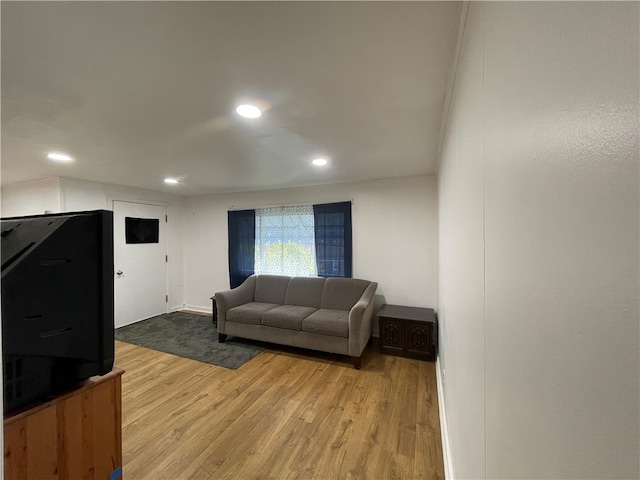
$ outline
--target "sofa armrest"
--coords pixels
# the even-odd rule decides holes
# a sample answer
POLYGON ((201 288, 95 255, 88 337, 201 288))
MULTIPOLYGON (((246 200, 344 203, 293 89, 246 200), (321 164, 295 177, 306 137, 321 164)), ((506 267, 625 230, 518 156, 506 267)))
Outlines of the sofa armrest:
POLYGON ((365 290, 362 296, 351 309, 349 313, 349 355, 356 357, 360 356, 371 336, 372 332, 373 313, 375 292, 377 288, 377 282, 372 282, 365 290))
POLYGON ((225 333, 225 328, 226 314, 229 309, 241 305, 252 302, 254 297, 255 285, 255 275, 251 275, 239 286, 233 289, 214 293, 217 307, 218 319, 218 333, 225 333))

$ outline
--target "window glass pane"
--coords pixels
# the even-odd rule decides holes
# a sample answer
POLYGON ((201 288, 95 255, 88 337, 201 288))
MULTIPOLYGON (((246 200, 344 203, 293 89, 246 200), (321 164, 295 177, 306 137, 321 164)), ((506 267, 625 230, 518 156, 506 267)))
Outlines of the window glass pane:
POLYGON ((314 220, 313 206, 291 206, 260 209, 256 210, 255 215, 256 232, 255 241, 255 272, 275 274, 305 276, 316 276, 314 220))

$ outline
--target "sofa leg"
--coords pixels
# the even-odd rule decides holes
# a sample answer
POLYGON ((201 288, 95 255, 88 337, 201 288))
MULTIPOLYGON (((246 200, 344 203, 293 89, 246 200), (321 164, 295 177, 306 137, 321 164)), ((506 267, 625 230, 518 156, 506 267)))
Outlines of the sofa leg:
POLYGON ((218 335, 219 339, 219 343, 225 343, 226 339, 227 339, 227 335, 225 334, 219 333, 218 335))
POLYGON ((361 368, 361 356, 359 357, 354 357, 356 356, 352 357, 352 361, 355 368, 355 369, 360 370, 361 368))

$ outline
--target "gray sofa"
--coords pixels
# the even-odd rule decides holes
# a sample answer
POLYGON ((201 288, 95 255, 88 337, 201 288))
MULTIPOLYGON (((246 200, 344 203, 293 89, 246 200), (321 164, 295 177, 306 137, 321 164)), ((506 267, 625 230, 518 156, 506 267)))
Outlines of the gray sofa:
POLYGON ((360 369, 362 353, 371 337, 374 299, 377 283, 359 279, 342 278, 295 277, 272 275, 253 275, 237 288, 215 293, 217 307, 219 342, 225 342, 228 335, 351 356, 356 369, 360 369))

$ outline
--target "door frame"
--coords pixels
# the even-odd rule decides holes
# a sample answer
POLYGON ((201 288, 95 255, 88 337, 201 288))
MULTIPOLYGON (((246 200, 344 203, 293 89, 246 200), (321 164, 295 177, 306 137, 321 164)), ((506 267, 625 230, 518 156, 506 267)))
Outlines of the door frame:
MULTIPOLYGON (((144 199, 140 199, 139 197, 131 197, 124 195, 107 195, 107 208, 113 212, 115 211, 114 204, 115 201, 152 206, 165 207, 165 214, 168 218, 168 202, 144 199)), ((172 311, 170 307, 172 298, 170 288, 170 274, 171 270, 170 266, 170 262, 166 261, 165 278, 165 294, 168 299, 166 303, 166 313, 172 311)), ((165 255, 169 256, 169 235, 168 220, 165 223, 165 255)), ((113 272, 114 292, 116 288, 115 241, 114 237, 114 268, 113 272)), ((114 312, 116 308, 114 303, 114 312)))

